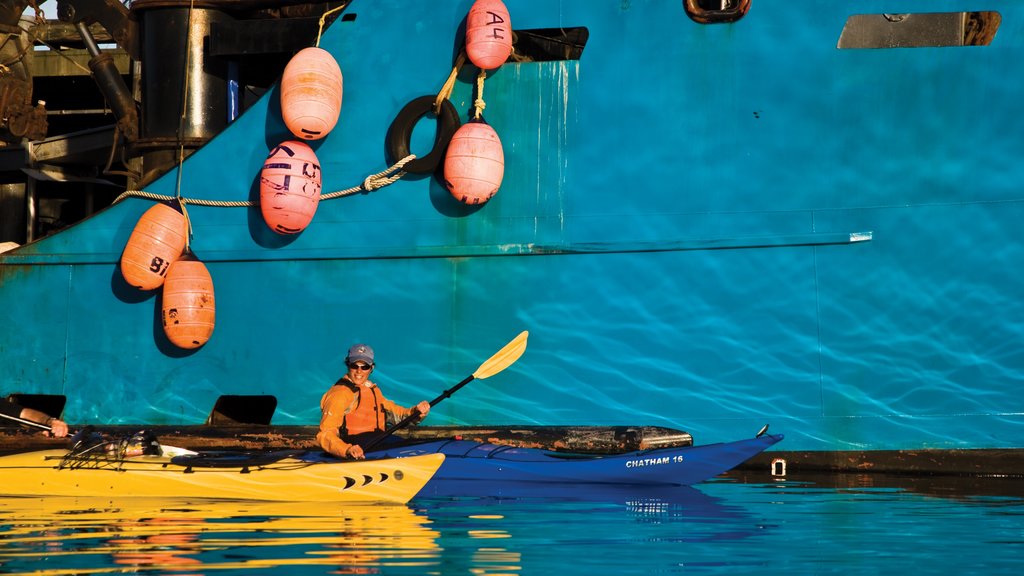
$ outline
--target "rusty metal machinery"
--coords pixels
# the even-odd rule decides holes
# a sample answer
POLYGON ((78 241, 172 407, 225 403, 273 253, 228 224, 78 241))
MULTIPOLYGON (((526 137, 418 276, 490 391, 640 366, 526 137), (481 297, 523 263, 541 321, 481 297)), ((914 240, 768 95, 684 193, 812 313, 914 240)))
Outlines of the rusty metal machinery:
POLYGON ((15 2, 0 9, 0 34, 4 38, 0 43, 0 140, 10 143, 17 143, 26 138, 30 140, 40 139, 45 136, 47 129, 46 112, 43 103, 33 105, 32 80, 31 68, 25 63, 25 56, 34 47, 26 29, 21 25, 23 12, 26 6, 23 2, 15 2))

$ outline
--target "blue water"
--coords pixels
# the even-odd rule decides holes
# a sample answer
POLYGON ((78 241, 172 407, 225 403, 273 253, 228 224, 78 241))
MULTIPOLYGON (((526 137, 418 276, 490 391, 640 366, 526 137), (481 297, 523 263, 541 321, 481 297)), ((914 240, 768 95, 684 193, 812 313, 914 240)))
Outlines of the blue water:
POLYGON ((46 574, 143 572, 153 574, 694 574, 831 574, 870 573, 1017 574, 1024 554, 1024 489, 1018 479, 950 479, 906 478, 871 475, 773 479, 764 473, 735 474, 690 488, 597 494, 570 491, 551 499, 417 498, 407 506, 277 506, 242 504, 206 507, 181 503, 67 502, 6 499, 0 502, 0 572, 46 574))

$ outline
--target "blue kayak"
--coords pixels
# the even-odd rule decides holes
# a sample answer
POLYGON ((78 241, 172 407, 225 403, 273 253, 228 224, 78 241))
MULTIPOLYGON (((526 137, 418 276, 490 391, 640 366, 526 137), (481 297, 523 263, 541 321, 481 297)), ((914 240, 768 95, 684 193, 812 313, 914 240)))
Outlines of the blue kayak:
POLYGON ((674 486, 697 484, 726 472, 782 440, 784 435, 767 435, 725 443, 665 448, 609 455, 571 454, 540 449, 505 446, 470 440, 438 440, 421 443, 382 448, 371 452, 369 457, 404 457, 442 452, 447 458, 427 486, 427 492, 443 483, 482 483, 495 490, 503 486, 524 483, 612 484, 621 485, 674 486))

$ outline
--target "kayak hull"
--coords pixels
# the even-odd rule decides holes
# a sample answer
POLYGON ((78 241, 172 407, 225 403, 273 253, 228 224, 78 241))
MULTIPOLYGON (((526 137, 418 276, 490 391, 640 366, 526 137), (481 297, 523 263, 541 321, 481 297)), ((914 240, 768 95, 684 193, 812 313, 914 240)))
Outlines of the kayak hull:
POLYGON ((291 457, 257 465, 242 463, 236 465, 209 467, 175 464, 171 458, 163 456, 142 456, 123 459, 93 460, 73 466, 60 467, 67 450, 46 450, 0 457, 0 493, 7 496, 45 496, 163 498, 372 503, 406 503, 421 489, 441 465, 444 455, 437 453, 398 460, 390 459, 354 462, 329 462, 291 457))
POLYGON ((439 485, 444 483, 465 485, 469 483, 486 484, 488 490, 497 491, 515 484, 584 484, 662 486, 693 485, 722 474, 784 439, 781 435, 770 435, 724 443, 666 448, 600 456, 568 454, 537 449, 505 446, 466 440, 445 440, 382 449, 371 453, 372 458, 410 457, 434 453, 445 454, 445 461, 427 487, 425 494, 438 490, 450 492, 439 485))

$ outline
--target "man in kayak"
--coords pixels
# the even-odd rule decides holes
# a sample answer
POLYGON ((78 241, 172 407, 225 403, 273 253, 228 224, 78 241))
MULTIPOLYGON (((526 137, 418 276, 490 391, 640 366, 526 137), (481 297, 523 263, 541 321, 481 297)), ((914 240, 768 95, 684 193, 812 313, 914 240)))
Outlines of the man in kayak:
POLYGON ((413 408, 405 408, 385 398, 376 384, 370 381, 369 377, 374 368, 374 354, 372 348, 365 344, 355 344, 349 350, 346 359, 347 373, 324 394, 321 400, 322 415, 317 439, 323 450, 343 458, 361 459, 366 458, 362 446, 374 440, 391 424, 396 423, 413 414, 418 414, 421 421, 430 411, 430 402, 422 401, 413 408))
POLYGON ((4 401, 0 399, 0 415, 4 415, 19 419, 26 420, 50 427, 49 433, 56 437, 65 437, 68 433, 68 425, 63 421, 38 410, 23 407, 12 400, 4 401))

